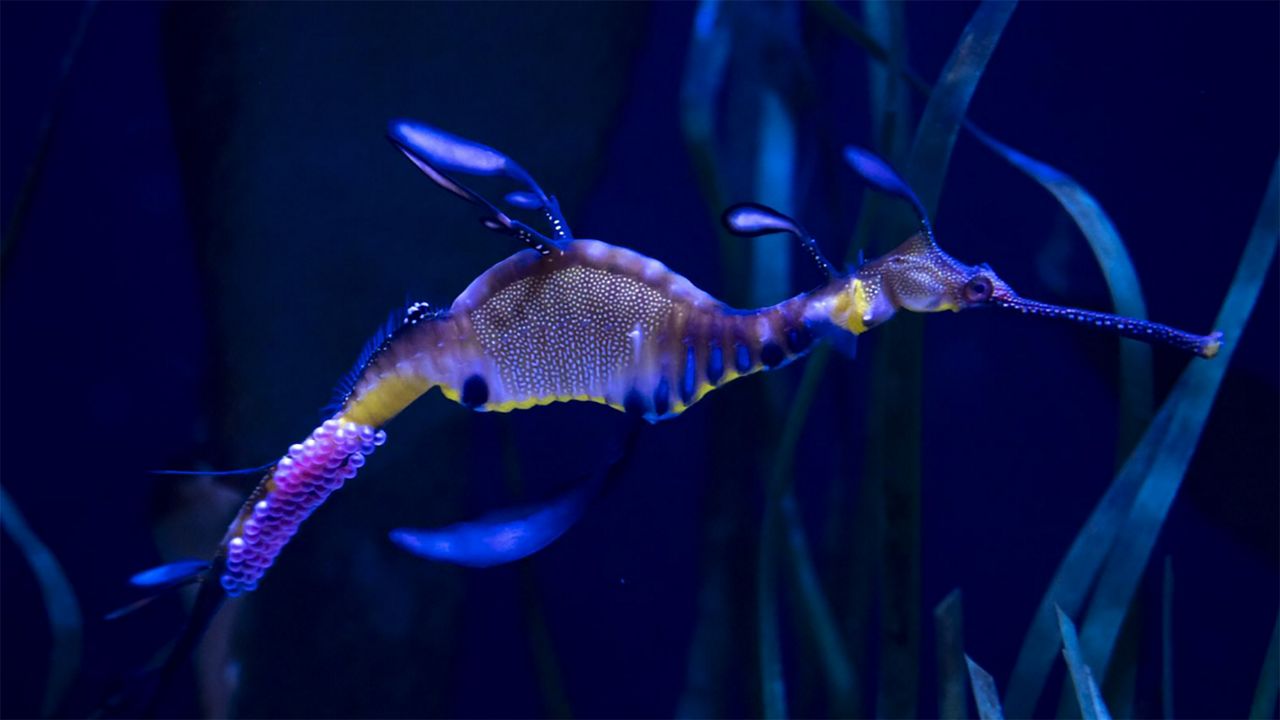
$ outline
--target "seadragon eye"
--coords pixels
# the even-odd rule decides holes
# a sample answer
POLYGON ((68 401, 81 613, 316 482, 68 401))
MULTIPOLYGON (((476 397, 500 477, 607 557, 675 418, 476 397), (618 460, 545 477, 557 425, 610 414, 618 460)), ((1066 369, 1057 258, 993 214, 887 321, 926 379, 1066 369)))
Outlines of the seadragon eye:
POLYGON ((966 301, 973 303, 984 302, 990 298, 993 290, 993 285, 990 279, 982 275, 978 275, 968 281, 964 288, 964 296, 966 301))

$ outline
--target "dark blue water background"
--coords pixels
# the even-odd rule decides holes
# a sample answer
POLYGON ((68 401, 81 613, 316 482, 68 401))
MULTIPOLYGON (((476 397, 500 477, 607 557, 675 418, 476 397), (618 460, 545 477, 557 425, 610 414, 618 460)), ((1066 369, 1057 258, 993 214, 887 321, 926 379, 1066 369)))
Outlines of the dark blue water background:
MULTIPOLYGON (((202 7, 258 28, 259 46, 208 47, 180 7, 107 3, 97 8, 69 81, 23 232, 3 259, 2 483, 67 570, 86 616, 84 670, 67 710, 82 715, 107 687, 170 638, 181 618, 176 601, 114 626, 96 619, 132 596, 123 579, 158 560, 149 524, 155 479, 143 469, 199 461, 250 464, 279 453, 309 428, 326 389, 292 386, 288 368, 322 357, 353 357, 380 315, 408 292, 444 303, 512 247, 479 229, 462 209, 409 219, 395 211, 410 205, 345 203, 345 187, 396 186, 409 198, 441 194, 412 174, 380 137, 389 116, 412 113, 432 123, 436 87, 448 87, 450 130, 501 146, 542 179, 572 176, 585 190, 566 209, 578 232, 649 253, 714 293, 722 291, 713 232, 680 136, 678 101, 693 4, 628 8, 640 19, 583 58, 559 51, 596 30, 587 6, 560 7, 552 30, 518 47, 456 5, 431 39, 435 64, 408 65, 394 51, 350 53, 351 38, 406 31, 391 6, 278 5, 272 13, 202 7), (204 193, 229 173, 223 164, 252 162, 262 185, 238 206, 306 239, 306 252, 272 267, 219 266, 204 193), (219 372, 219 355, 263 359, 297 423, 277 432, 209 416, 242 400, 219 372), (280 284, 279 302, 243 310, 274 321, 272 335, 237 334, 238 317, 224 314, 239 279, 280 284), (292 278, 302 272, 326 273, 351 302, 317 322, 292 278), (229 93, 197 113, 178 100, 186 78, 207 78, 233 66, 229 93), (404 275, 370 277, 365 259, 417 248, 404 275), (227 125, 240 151, 190 145, 200 128, 227 125), (585 131, 576 122, 595 91, 621 102, 585 131), (361 89, 398 87, 415 77, 413 97, 371 105, 361 89), (273 162, 271 147, 311 149, 314 165, 273 162), (623 83, 593 90, 587 67, 616 66, 623 83), (541 83, 575 90, 532 101, 512 88, 541 83)), ((997 137, 1075 176, 1102 202, 1127 240, 1153 319, 1207 331, 1234 270, 1278 150, 1276 3, 1030 4, 1017 10, 979 87, 969 114, 997 137)), ((1069 543, 1111 478, 1115 457, 1115 341, 987 313, 929 318, 925 340, 921 712, 934 712, 931 607, 955 586, 964 589, 967 651, 1004 682, 1034 607, 1069 543)), ((570 705, 579 716, 670 716, 684 686, 699 589, 710 443, 715 395, 680 419, 652 429, 625 481, 570 534, 532 562, 570 705)), ((1274 267, 1234 359, 1204 438, 1142 583, 1144 652, 1155 658, 1162 559, 1171 555, 1176 572, 1177 702, 1185 717, 1245 713, 1277 608, 1277 293, 1274 267)), ((965 136, 957 146, 936 221, 946 249, 967 262, 987 261, 1027 296, 1107 308, 1106 288, 1091 255, 1051 197, 965 136)), ((459 626, 450 646, 409 647, 410 654, 447 656, 448 676, 413 678, 421 693, 398 706, 399 715, 519 716, 543 714, 514 568, 465 573, 459 626)), ((12 215, 81 5, 3 4, 2 219, 12 215)), ((860 50, 806 22, 817 94, 802 125, 810 151, 833 152, 844 142, 867 142, 865 63, 860 50)), ((3 715, 37 712, 49 644, 40 597, 22 557, 3 540, 3 715)), ((533 410, 515 424, 526 463, 596 464, 611 431, 602 407, 533 410)), ((509 502, 496 475, 497 420, 450 407, 433 412, 471 436, 469 443, 405 449, 425 475, 439 453, 474 453, 460 507, 466 516, 509 502)), ((934 78, 975 6, 947 2, 907 7, 912 66, 934 78)), ((857 187, 849 175, 811 178, 799 210, 835 255, 856 217, 857 187)), ((804 452, 811 458, 853 442, 833 431, 857 404, 875 338, 869 334, 838 400, 820 402, 804 452)), ((350 670, 309 649, 327 644, 334 629, 299 621, 292 661, 275 672, 319 684, 350 670)), ((799 496, 817 547, 832 483, 856 483, 857 458, 843 478, 803 470, 799 496)), ((270 588, 300 605, 324 605, 335 595, 397 592, 355 574, 323 589, 270 588)), ((375 666, 394 632, 351 645, 349 665, 375 666)), ((1156 350, 1156 394, 1162 398, 1187 359, 1156 350)), ((353 486, 322 511, 342 523, 344 504, 378 518, 353 486)), ((375 527, 453 520, 393 507, 375 527)), ((422 481, 378 473, 376 456, 357 482, 382 485, 422 481)), ((1159 675, 1151 662, 1138 671, 1141 697, 1153 698, 1159 675)), ((753 660, 739 658, 734 683, 754 681, 753 660)), ((759 481, 748 478, 742 490, 758 515, 759 481)), ((257 221, 219 214, 220 233, 257 221)), ((528 471, 538 493, 564 481, 528 471)), ((396 570, 413 583, 418 561, 400 560, 396 570)), ((739 690, 729 712, 757 712, 739 690)), ((753 603, 753 585, 741 585, 731 602, 753 603)), ((412 436, 413 413, 390 430, 412 436)), ((347 712, 370 706, 353 689, 347 712)), ((335 379, 347 369, 338 361, 321 373, 335 379)), ((750 649, 753 626, 733 628, 750 649)), ((799 266, 797 290, 814 280, 799 266)), ((736 562, 754 562, 751 542, 736 562)), ((816 669, 791 666, 793 680, 816 669)))

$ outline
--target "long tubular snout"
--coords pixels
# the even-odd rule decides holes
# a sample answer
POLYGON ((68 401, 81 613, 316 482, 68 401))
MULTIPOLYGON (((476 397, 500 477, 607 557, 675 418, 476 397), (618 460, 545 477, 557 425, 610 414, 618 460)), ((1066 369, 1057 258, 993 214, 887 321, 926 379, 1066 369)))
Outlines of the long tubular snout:
POLYGON ((1206 358, 1213 358, 1221 347, 1222 333, 1217 331, 1207 335, 1198 335, 1189 333, 1158 323, 1106 313, 1058 306, 1027 299, 1011 294, 1006 296, 993 297, 991 303, 999 307, 1028 314, 1059 319, 1086 326, 1109 333, 1139 340, 1152 344, 1164 344, 1206 358))

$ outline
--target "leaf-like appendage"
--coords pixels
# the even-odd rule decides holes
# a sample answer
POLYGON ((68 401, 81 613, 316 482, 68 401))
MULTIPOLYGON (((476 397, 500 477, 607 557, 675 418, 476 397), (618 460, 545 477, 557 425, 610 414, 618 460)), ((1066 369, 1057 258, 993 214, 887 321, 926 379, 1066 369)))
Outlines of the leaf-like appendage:
POLYGON ((882 159, 870 151, 856 146, 846 146, 844 152, 846 161, 855 172, 876 190, 907 201, 912 207, 918 219, 928 234, 932 235, 932 229, 927 210, 907 182, 882 159))
POLYGON ((506 155, 490 147, 451 134, 416 121, 400 119, 390 122, 388 133, 391 139, 404 150, 443 171, 452 171, 475 175, 497 175, 506 173, 510 160, 506 155))
POLYGON ((742 237, 753 237, 780 232, 786 232, 802 238, 808 234, 793 219, 778 211, 758 203, 741 203, 729 207, 722 215, 722 223, 732 234, 742 237))
POLYGON ((543 199, 534 193, 525 191, 514 191, 505 195, 505 200, 510 204, 520 208, 534 210, 544 207, 543 199))
POLYGON ((965 659, 968 669, 971 683, 980 720, 1003 720, 1004 716, 995 684, 992 676, 966 655, 965 659))
POLYGON ((891 168, 888 163, 869 150, 856 146, 846 146, 844 153, 846 161, 862 179, 879 191, 908 200, 914 204, 920 204, 915 194, 906 181, 891 168))
POLYGON ((1111 720, 1111 716, 1103 700, 1091 670, 1083 658, 1075 626, 1061 607, 1055 607, 1063 645, 1063 653, 1072 679, 1083 720, 1111 720))
POLYGON ((522 559, 544 548, 563 534, 580 518, 601 484, 593 479, 549 502, 520 509, 499 511, 473 521, 458 523, 438 529, 398 529, 391 532, 390 539, 406 550, 427 558, 472 567, 489 567, 522 559))
POLYGON ((193 579, 210 567, 210 563, 203 560, 183 560, 151 568, 140 572, 132 576, 129 581, 133 585, 139 587, 155 587, 166 586, 185 582, 193 579))

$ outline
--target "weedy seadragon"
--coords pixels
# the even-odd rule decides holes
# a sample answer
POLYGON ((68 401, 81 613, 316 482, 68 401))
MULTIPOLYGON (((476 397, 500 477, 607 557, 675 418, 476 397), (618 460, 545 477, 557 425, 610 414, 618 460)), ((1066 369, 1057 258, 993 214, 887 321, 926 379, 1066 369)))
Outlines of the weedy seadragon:
MULTIPOLYGON (((1148 321, 1023 299, 986 264, 966 265, 940 249, 925 211, 907 184, 882 160, 860 148, 846 148, 847 163, 868 185, 912 204, 920 230, 888 254, 843 272, 825 258, 813 237, 794 220, 761 204, 744 203, 726 209, 722 221, 731 233, 746 237, 780 232, 794 235, 824 278, 821 286, 771 306, 752 310, 731 308, 653 258, 605 242, 574 237, 555 197, 547 194, 519 164, 499 151, 414 121, 391 122, 391 143, 436 184, 480 209, 483 226, 528 245, 478 276, 447 309, 416 302, 402 309, 374 338, 341 387, 330 417, 270 466, 229 527, 212 561, 184 561, 140 573, 134 583, 159 589, 201 581, 192 617, 164 670, 190 651, 226 598, 251 593, 305 519, 361 467, 386 437, 382 428, 411 403, 436 387, 449 399, 477 411, 507 412, 557 402, 590 400, 654 423, 674 418, 710 393, 737 379, 789 364, 825 341, 849 349, 858 335, 889 320, 899 310, 923 313, 990 307, 1059 320, 1212 358, 1221 346, 1221 333, 1196 335, 1148 321), (455 179, 455 175, 496 176, 523 186, 502 198, 508 212, 455 179), (518 211, 541 217, 549 228, 546 234, 511 216, 518 211)), ((392 541, 421 555, 472 565, 490 565, 526 556, 557 538, 581 513, 590 493, 575 491, 540 511, 495 525, 472 524, 465 535, 413 530, 393 531, 392 541)))

